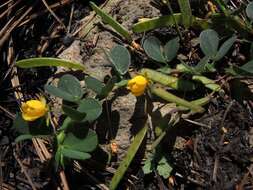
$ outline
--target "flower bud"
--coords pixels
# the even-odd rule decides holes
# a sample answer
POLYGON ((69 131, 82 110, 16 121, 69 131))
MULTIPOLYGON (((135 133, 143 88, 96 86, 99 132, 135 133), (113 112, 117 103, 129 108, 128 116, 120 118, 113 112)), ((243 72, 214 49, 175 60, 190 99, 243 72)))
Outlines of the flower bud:
POLYGON ((132 94, 136 96, 140 96, 144 93, 146 88, 148 84, 148 80, 144 77, 140 75, 137 76, 128 81, 127 88, 128 89, 132 92, 132 94))

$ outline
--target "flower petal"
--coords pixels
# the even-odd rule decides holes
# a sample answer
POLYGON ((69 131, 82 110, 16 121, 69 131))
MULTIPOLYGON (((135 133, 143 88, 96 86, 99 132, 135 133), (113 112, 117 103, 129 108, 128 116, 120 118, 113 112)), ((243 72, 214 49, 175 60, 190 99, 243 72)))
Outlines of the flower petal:
POLYGON ((33 121, 43 116, 47 113, 48 109, 46 103, 44 101, 36 100, 30 100, 22 104, 21 107, 22 115, 23 119, 27 121, 33 121))
POLYGON ((148 82, 146 78, 140 75, 137 76, 128 81, 127 89, 128 89, 134 94, 132 95, 138 96, 142 95, 144 93, 147 86, 148 82))

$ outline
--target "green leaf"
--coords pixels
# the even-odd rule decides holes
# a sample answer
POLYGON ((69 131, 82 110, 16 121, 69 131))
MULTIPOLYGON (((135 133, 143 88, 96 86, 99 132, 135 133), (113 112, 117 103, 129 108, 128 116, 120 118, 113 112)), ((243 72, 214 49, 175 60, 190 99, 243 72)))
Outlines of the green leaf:
POLYGON ((50 85, 45 85, 44 87, 47 92, 53 95, 61 98, 67 101, 74 102, 75 102, 81 99, 84 93, 79 82, 76 77, 72 76, 73 75, 66 74, 60 78, 58 85, 58 87, 57 87, 50 85))
POLYGON ((112 78, 108 80, 107 84, 105 85, 100 81, 95 78, 88 76, 85 80, 86 87, 92 90, 97 94, 100 99, 102 99, 108 96, 108 95, 112 90, 117 80, 117 78, 116 77, 112 77, 112 78))
POLYGON ((194 69, 195 73, 195 74, 199 74, 209 71, 207 68, 208 63, 209 65, 210 58, 207 56, 206 56, 200 60, 198 64, 194 67, 191 67, 194 69))
POLYGON ((149 159, 146 160, 143 167, 142 168, 142 169, 144 173, 144 174, 148 174, 152 172, 153 172, 154 168, 154 165, 152 161, 153 161, 153 160, 149 158, 149 159))
POLYGON ((62 147, 60 146, 58 147, 57 148, 57 152, 56 150, 54 158, 55 160, 55 167, 57 170, 62 159, 62 152, 61 154, 62 147))
POLYGON ((73 108, 69 106, 63 104, 62 107, 63 110, 65 114, 71 118, 72 120, 77 121, 81 121, 86 117, 86 113, 84 113, 80 112, 73 108))
POLYGON ((62 91, 63 90, 68 93, 75 97, 76 100, 78 100, 82 98, 83 94, 84 94, 79 81, 77 78, 72 75, 68 74, 65 74, 65 75, 61 77, 58 84, 58 89, 59 87, 62 91))
MULTIPOLYGON (((64 140, 66 135, 65 131, 61 131, 57 134, 56 135, 57 144, 60 145, 62 144, 64 140)), ((58 147, 59 147, 59 146, 58 145, 58 147)))
POLYGON ((250 47, 250 59, 253 59, 253 42, 251 42, 250 47))
POLYGON ((236 40, 237 36, 234 36, 225 41, 219 49, 219 50, 214 59, 216 61, 217 61, 224 57, 232 46, 236 40))
POLYGON ((241 67, 235 66, 231 66, 230 68, 226 69, 226 72, 233 75, 238 76, 252 76, 253 74, 253 60, 250 61, 242 66, 241 67))
POLYGON ((104 89, 104 84, 102 82, 95 78, 89 76, 85 78, 85 83, 86 87, 90 89, 96 93, 99 94, 101 94, 103 87, 104 89))
POLYGON ((251 2, 247 5, 246 12, 247 16, 252 20, 253 20, 253 2, 251 2))
POLYGON ((77 137, 72 133, 71 132, 67 133, 63 142, 63 146, 70 149, 83 152, 90 152, 94 150, 97 146, 98 142, 98 140, 97 136, 95 132, 89 130, 86 136, 81 138, 77 137))
POLYGON ((61 89, 51 85, 45 85, 44 88, 46 91, 52 95, 57 96, 55 97, 59 97, 67 101, 74 102, 78 101, 77 100, 72 94, 68 93, 61 89))
POLYGON ((245 20, 241 19, 240 17, 236 15, 236 16, 231 15, 225 16, 221 13, 215 13, 217 14, 213 14, 211 19, 212 23, 212 26, 218 29, 223 28, 224 31, 233 32, 233 30, 237 31, 240 35, 244 36, 246 39, 251 40, 250 37, 251 36, 253 32, 252 27, 248 24, 245 23, 245 20))
POLYGON ((127 86, 128 82, 128 80, 121 80, 121 81, 115 84, 118 88, 127 86))
POLYGON ((181 60, 179 61, 182 63, 178 64, 177 63, 176 70, 182 73, 188 73, 192 74, 196 73, 196 70, 195 72, 194 67, 192 67, 185 63, 185 62, 181 60))
POLYGON ((91 122, 95 120, 99 117, 102 112, 102 107, 99 101, 96 100, 91 98, 86 98, 88 99, 85 99, 81 101, 77 110, 78 111, 85 113, 86 113, 86 117, 84 118, 83 122, 86 121, 87 121, 91 122))
POLYGON ((23 135, 18 136, 15 140, 15 143, 17 143, 21 141, 33 139, 31 138, 34 138, 34 136, 30 134, 25 134, 23 135))
POLYGON ((147 55, 152 59, 158 62, 166 63, 165 57, 163 55, 162 49, 162 45, 159 39, 153 36, 151 36, 149 37, 144 40, 143 47, 147 55))
POLYGON ((99 95, 100 98, 104 98, 108 96, 108 94, 112 91, 114 87, 116 82, 117 82, 117 78, 115 76, 111 78, 102 89, 101 93, 99 95))
POLYGON ((39 118, 36 120, 28 123, 28 122, 23 119, 21 114, 19 113, 18 113, 13 123, 12 128, 18 132, 22 134, 22 135, 17 138, 17 141, 25 140, 26 139, 30 139, 30 136, 35 137, 44 137, 52 135, 52 131, 53 132, 51 127, 46 126, 46 121, 45 117, 39 118))
POLYGON ((164 155, 158 163, 157 170, 159 174, 160 175, 165 179, 167 179, 171 174, 173 168, 171 166, 168 162, 166 158, 165 159, 164 155))
POLYGON ((165 67, 161 67, 158 69, 156 70, 164 74, 171 74, 172 69, 168 66, 163 66, 165 67))
POLYGON ((54 66, 59 66, 74 69, 80 70, 84 71, 85 69, 86 68, 82 65, 78 63, 73 62, 61 59, 53 58, 49 58, 43 57, 41 58, 32 58, 20 60, 16 62, 16 65, 21 68, 30 68, 37 67, 54 66))
POLYGON ((140 146, 147 132, 148 127, 147 124, 137 133, 137 134, 134 139, 127 152, 126 156, 120 164, 116 172, 115 172, 110 184, 110 190, 115 190, 117 187, 120 181, 124 175, 134 157, 140 146))
POLYGON ((115 30, 121 35, 126 38, 130 43, 132 40, 130 32, 126 29, 119 23, 109 15, 106 13, 101 9, 97 6, 96 5, 95 3, 91 2, 90 3, 90 4, 93 10, 101 17, 103 21, 107 23, 115 30))
POLYGON ((36 135, 28 134, 24 134, 19 136, 15 139, 16 144, 17 143, 21 141, 27 140, 31 140, 33 138, 46 138, 50 136, 51 135, 36 135))
POLYGON ((177 55, 177 53, 179 49, 180 44, 179 43, 179 38, 177 37, 173 39, 166 43, 164 47, 164 55, 166 59, 167 62, 169 62, 174 59, 177 55))
POLYGON ((116 45, 110 52, 108 55, 109 55, 109 58, 116 70, 122 75, 126 74, 128 71, 129 67, 131 63, 131 57, 128 50, 124 46, 120 45, 116 45))
POLYGON ((205 55, 210 57, 213 58, 214 58, 217 53, 218 49, 219 42, 219 38, 217 32, 211 29, 207 29, 207 30, 202 31, 200 35, 200 45, 201 49, 205 55))
MULTIPOLYGON (((198 105, 203 106, 209 103, 211 99, 211 96, 207 96, 205 97, 191 101, 191 103, 198 105)), ((178 106, 178 108, 182 111, 187 111, 190 109, 182 106, 178 106)))
POLYGON ((179 78, 169 75, 156 71, 151 69, 143 68, 140 72, 141 74, 150 80, 154 82, 161 83, 159 84, 165 85, 177 90, 182 91, 192 91, 196 89, 196 87, 194 83, 192 81, 179 78))
POLYGON ((88 153, 82 152, 74 150, 67 148, 62 148, 61 152, 63 155, 64 156, 72 159, 85 160, 90 158, 92 156, 88 153))
POLYGON ((229 86, 231 97, 242 104, 246 101, 251 100, 253 99, 253 96, 252 91, 247 83, 242 81, 239 79, 231 79, 233 80, 229 81, 229 86))
POLYGON ((66 117, 64 121, 63 122, 62 127, 61 125, 60 130, 64 130, 68 128, 73 126, 74 124, 73 120, 69 117, 66 117))
POLYGON ((214 62, 210 62, 212 63, 207 63, 205 67, 205 69, 206 71, 204 72, 216 72, 216 70, 214 62))
MULTIPOLYGON (((182 14, 181 13, 177 13, 177 14, 170 15, 157 17, 150 19, 146 19, 143 21, 141 21, 133 25, 133 31, 137 33, 145 32, 159 28, 166 27, 171 27, 175 25, 175 23, 173 19, 175 18, 176 22, 179 24, 183 24, 182 14)), ((197 27, 197 28, 201 27, 201 28, 205 29, 210 27, 210 22, 209 24, 208 20, 199 18, 192 16, 192 22, 193 26, 197 27)))
POLYGON ((240 67, 239 68, 244 71, 248 73, 253 74, 253 60, 249 61, 249 62, 245 64, 240 67))
POLYGON ((17 113, 17 114, 13 122, 12 128, 18 132, 22 134, 26 134, 29 133, 29 126, 28 122, 27 122, 22 118, 22 114, 21 113, 17 113))
POLYGON ((35 120, 36 121, 29 122, 29 134, 33 135, 35 137, 42 137, 49 136, 53 134, 53 130, 52 126, 48 126, 47 123, 47 119, 44 117, 42 117, 35 120))
POLYGON ((190 4, 189 0, 178 0, 178 3, 180 7, 180 10, 182 14, 183 25, 187 28, 189 28, 192 24, 192 13, 190 4))
POLYGON ((243 75, 248 74, 243 71, 238 69, 240 67, 230 66, 230 67, 225 69, 225 72, 228 74, 235 76, 245 76, 243 75))
MULTIPOLYGON (((137 33, 145 32, 159 28, 164 27, 169 27, 174 26, 175 23, 173 19, 173 16, 169 15, 167 16, 163 16, 157 17, 150 19, 146 19, 137 23, 133 25, 133 31, 137 33)), ((182 17, 181 13, 179 14, 174 14, 174 16, 178 24, 182 23, 182 17)))

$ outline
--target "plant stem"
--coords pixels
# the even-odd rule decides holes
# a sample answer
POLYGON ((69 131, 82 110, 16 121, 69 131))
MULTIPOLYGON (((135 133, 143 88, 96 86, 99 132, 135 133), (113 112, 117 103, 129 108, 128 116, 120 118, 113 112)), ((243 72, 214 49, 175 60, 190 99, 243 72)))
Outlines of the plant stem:
POLYGON ((217 92, 221 90, 221 89, 220 85, 216 84, 215 81, 212 80, 204 76, 199 75, 195 75, 192 77, 192 81, 193 80, 200 82, 206 86, 204 87, 211 89, 213 91, 217 92))
POLYGON ((174 16, 174 12, 169 1, 170 0, 166 0, 166 3, 172 16, 173 20, 175 24, 176 30, 178 34, 181 41, 182 41, 182 34, 179 28, 179 26, 175 17, 174 16))
POLYGON ((153 87, 151 87, 151 92, 156 95, 165 100, 169 102, 176 103, 178 105, 186 107, 190 109, 194 112, 202 112, 206 111, 200 106, 188 101, 174 95, 161 88, 153 87))
MULTIPOLYGON (((180 121, 180 117, 181 117, 179 113, 174 114, 176 115, 172 115, 170 120, 167 126, 161 133, 156 140, 152 143, 151 148, 151 150, 154 150, 160 143, 165 136, 170 127, 172 127, 180 121)), ((211 98, 211 96, 206 96, 206 97, 191 101, 191 103, 193 103, 200 106, 207 104, 209 102, 211 98)), ((181 106, 180 106, 177 108, 181 111, 185 111, 189 110, 188 108, 181 106)))
POLYGON ((160 143, 165 136, 169 128, 172 127, 179 122, 180 118, 179 120, 180 115, 177 113, 174 115, 172 115, 167 127, 162 132, 158 137, 152 144, 151 146, 151 150, 154 150, 160 143))
MULTIPOLYGON (((210 102, 211 97, 209 94, 208 96, 195 100, 194 100, 190 102, 196 105, 203 106, 207 104, 209 102, 210 102)), ((179 110, 182 111, 187 111, 190 109, 182 106, 178 106, 179 110)))
POLYGON ((107 96, 105 100, 106 112, 108 122, 109 134, 109 141, 111 141, 113 137, 113 132, 111 119, 111 115, 108 102, 108 99, 107 96))

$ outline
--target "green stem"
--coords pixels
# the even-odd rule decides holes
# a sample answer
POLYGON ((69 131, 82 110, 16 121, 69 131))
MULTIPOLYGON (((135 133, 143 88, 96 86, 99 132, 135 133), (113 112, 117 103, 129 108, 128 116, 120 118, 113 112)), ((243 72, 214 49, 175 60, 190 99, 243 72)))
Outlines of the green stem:
POLYGON ((64 131, 62 131, 58 134, 57 135, 56 137, 58 146, 60 146, 63 142, 65 138, 66 135, 64 131))
POLYGON ((179 36, 181 41, 182 41, 182 34, 179 28, 179 26, 176 19, 174 15, 174 12, 169 1, 169 0, 166 1, 166 2, 170 12, 172 16, 173 20, 175 24, 176 30, 179 36))
POLYGON ((114 174, 112 179, 110 183, 109 189, 111 190, 115 190, 123 177, 128 168, 136 154, 139 149, 140 146, 145 138, 148 128, 147 122, 145 122, 145 124, 141 130, 136 134, 132 143, 128 149, 126 154, 125 158, 121 161, 119 166, 114 174))
POLYGON ((192 12, 190 2, 189 0, 178 0, 178 5, 179 3, 180 10, 182 14, 183 22, 184 27, 188 29, 191 25, 192 27, 192 12))
POLYGON ((173 126, 177 123, 178 123, 179 119, 177 118, 180 117, 178 113, 175 113, 177 114, 173 116, 175 117, 172 116, 168 124, 168 125, 165 130, 162 131, 162 132, 157 139, 153 142, 151 146, 151 150, 154 150, 160 143, 165 136, 169 128, 173 126))
POLYGON ((186 107, 190 109, 194 112, 202 112, 206 111, 200 106, 183 99, 172 94, 161 88, 153 87, 151 87, 151 92, 156 95, 165 100, 169 102, 176 103, 178 105, 186 107))
MULTIPOLYGON (((172 117, 169 122, 167 127, 163 130, 157 139, 153 142, 151 146, 151 150, 154 150, 160 143, 165 136, 169 128, 173 126, 177 123, 178 123, 180 115, 177 112, 176 115, 172 116, 172 117)), ((211 97, 212 96, 207 96, 203 98, 202 98, 192 101, 191 102, 191 103, 201 106, 205 105, 210 101, 211 97)), ((180 111, 185 111, 189 110, 188 108, 181 106, 179 106, 180 111)))
MULTIPOLYGON (((191 101, 191 103, 196 105, 203 106, 205 105, 210 101, 211 97, 212 96, 208 96, 195 100, 191 101)), ((179 111, 187 111, 190 109, 188 108, 183 106, 179 106, 177 107, 181 110, 179 111)))
POLYGON ((195 75, 191 78, 194 80, 200 82, 206 86, 204 87, 211 89, 213 91, 217 92, 221 90, 221 89, 220 85, 216 84, 215 81, 208 78, 204 76, 199 75, 195 75))

